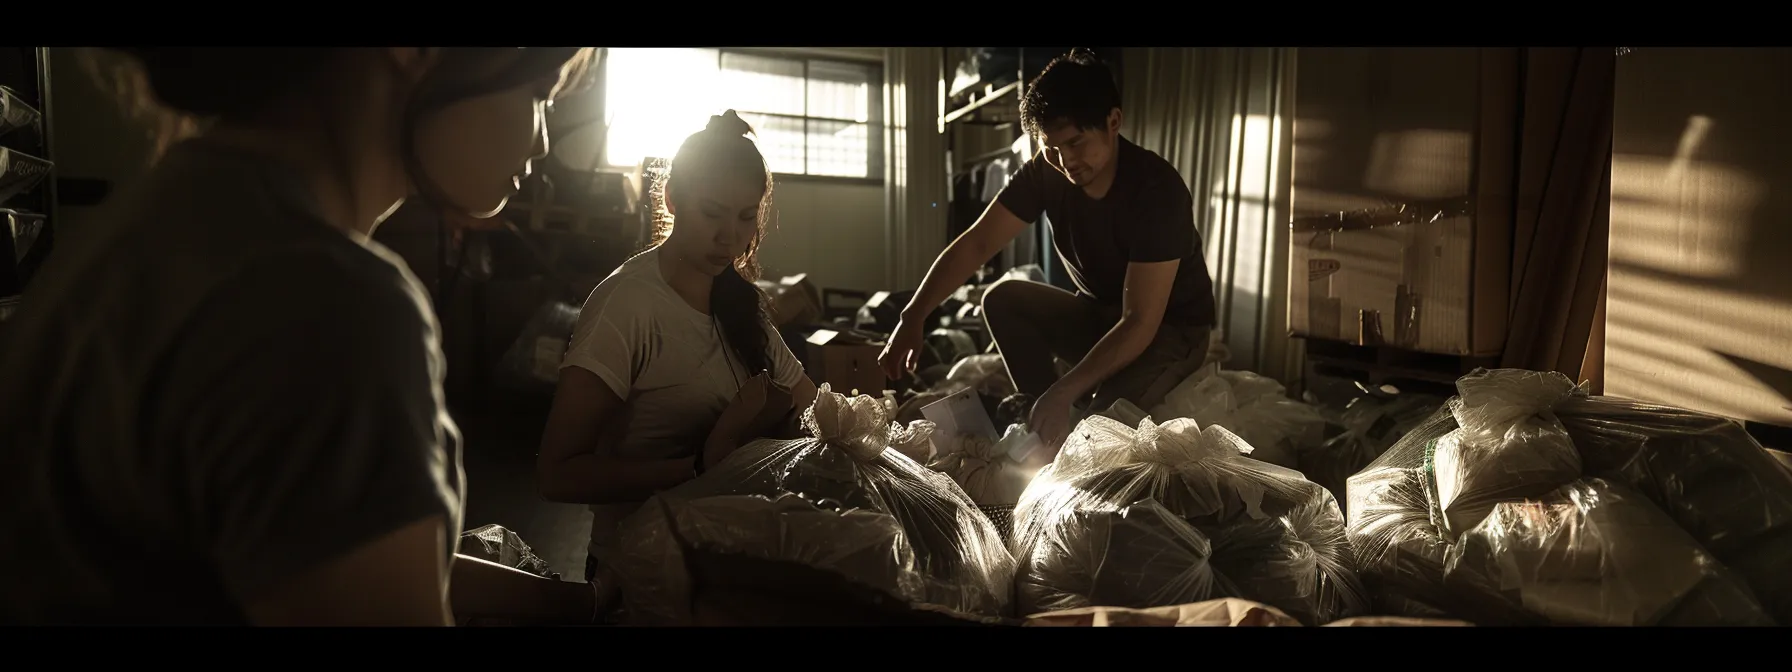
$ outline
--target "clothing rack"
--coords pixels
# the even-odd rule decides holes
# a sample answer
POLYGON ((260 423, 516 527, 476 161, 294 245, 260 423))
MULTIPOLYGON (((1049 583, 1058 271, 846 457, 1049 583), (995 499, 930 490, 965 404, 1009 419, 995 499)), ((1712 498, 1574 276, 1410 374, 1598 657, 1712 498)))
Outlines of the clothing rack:
POLYGON ((18 166, 31 166, 44 171, 30 181, 30 186, 5 198, 0 207, 6 211, 0 222, 6 233, 0 239, 4 254, 0 259, 0 321, 9 316, 30 281, 52 248, 57 220, 57 184, 53 146, 50 62, 49 48, 43 47, 13 47, 0 52, 0 84, 10 91, 18 108, 6 110, 8 121, 25 123, 17 128, 0 127, 0 146, 12 154, 5 179, 15 183, 22 173, 18 166))

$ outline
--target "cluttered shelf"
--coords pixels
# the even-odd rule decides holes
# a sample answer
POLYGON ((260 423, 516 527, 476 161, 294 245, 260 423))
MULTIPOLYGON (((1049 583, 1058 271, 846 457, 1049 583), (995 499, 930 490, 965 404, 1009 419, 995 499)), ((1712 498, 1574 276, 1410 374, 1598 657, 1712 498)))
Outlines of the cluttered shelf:
POLYGON ((57 183, 50 125, 50 89, 48 49, 40 47, 17 47, 0 51, 0 223, 7 231, 0 238, 0 321, 10 316, 24 290, 53 245, 57 183))
POLYGON ((948 112, 941 118, 939 124, 943 133, 945 126, 965 118, 992 103, 1003 100, 1011 94, 1018 93, 1022 87, 1022 82, 1014 81, 998 88, 991 86, 986 88, 982 95, 973 96, 971 102, 948 112))

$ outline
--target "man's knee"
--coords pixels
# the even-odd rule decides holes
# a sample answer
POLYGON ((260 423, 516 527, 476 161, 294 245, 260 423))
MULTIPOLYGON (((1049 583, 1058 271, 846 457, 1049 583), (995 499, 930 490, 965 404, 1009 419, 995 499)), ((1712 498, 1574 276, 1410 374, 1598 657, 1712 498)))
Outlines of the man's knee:
POLYGON ((1021 302, 1026 292, 1024 286, 1028 282, 1015 278, 1001 280, 993 284, 984 291, 981 300, 982 310, 986 315, 992 311, 1006 313, 1019 302, 1021 302))
POLYGON ((1049 292, 1054 288, 1018 278, 1008 278, 995 283, 985 290, 981 300, 981 308, 986 320, 1007 323, 1017 320, 1027 320, 1036 310, 1043 290, 1049 292))

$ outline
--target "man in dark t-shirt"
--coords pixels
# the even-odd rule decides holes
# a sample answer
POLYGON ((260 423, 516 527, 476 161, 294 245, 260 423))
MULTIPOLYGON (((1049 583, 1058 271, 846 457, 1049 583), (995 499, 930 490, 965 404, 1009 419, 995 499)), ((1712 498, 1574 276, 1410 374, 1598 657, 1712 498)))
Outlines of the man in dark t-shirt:
POLYGON ((1112 73, 1088 52, 1079 50, 1051 62, 1028 87, 1022 102, 1022 122, 1044 149, 1024 165, 974 225, 945 248, 905 310, 880 362, 891 379, 913 368, 928 314, 1042 213, 1050 218, 1054 246, 1079 291, 1073 294, 1048 285, 1018 280, 999 282, 983 295, 983 313, 1018 391, 1037 398, 1028 425, 1055 449, 1069 435, 1075 406, 1092 393, 1089 410, 1102 411, 1121 398, 1148 410, 1204 362, 1216 312, 1213 291, 1194 221, 1192 195, 1179 172, 1161 157, 1119 136, 1122 115, 1112 73), (1073 365, 1067 375, 1057 375, 1056 358, 1073 365))

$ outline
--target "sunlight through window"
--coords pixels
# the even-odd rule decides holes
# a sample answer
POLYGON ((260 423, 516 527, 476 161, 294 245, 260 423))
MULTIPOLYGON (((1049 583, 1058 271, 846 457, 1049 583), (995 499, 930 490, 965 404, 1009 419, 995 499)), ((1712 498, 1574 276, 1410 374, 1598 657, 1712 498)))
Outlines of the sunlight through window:
POLYGON ((605 159, 612 167, 632 167, 649 157, 671 158, 685 138, 704 127, 710 115, 734 108, 756 131, 760 148, 774 173, 861 178, 881 176, 881 132, 877 123, 882 102, 880 74, 875 64, 694 48, 611 48, 606 54, 606 118, 610 125, 605 159))

